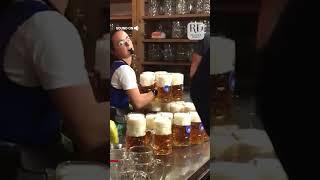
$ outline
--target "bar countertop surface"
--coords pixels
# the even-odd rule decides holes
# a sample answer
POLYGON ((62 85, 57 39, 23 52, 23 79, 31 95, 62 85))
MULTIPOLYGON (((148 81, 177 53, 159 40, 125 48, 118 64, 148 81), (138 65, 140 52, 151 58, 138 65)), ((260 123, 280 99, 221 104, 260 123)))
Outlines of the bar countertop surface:
POLYGON ((186 147, 174 147, 173 153, 167 156, 157 156, 157 158, 162 160, 165 165, 165 180, 180 179, 178 180, 191 179, 200 179, 204 174, 209 173, 210 163, 210 140, 200 145, 193 145, 186 147))

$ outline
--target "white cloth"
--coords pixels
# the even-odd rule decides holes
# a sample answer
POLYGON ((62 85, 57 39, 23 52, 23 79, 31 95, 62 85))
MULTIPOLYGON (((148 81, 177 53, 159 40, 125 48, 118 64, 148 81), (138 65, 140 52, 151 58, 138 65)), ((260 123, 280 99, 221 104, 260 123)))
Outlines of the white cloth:
POLYGON ((136 77, 136 75, 134 71, 130 66, 126 65, 122 65, 117 69, 116 70, 112 76, 111 80, 111 84, 114 88, 119 89, 127 90, 131 89, 138 88, 136 77))
POLYGON ((214 38, 213 35, 210 39, 210 44, 212 45, 210 49, 210 60, 211 58, 210 67, 210 74, 212 75, 230 72, 234 70, 235 61, 236 57, 236 46, 235 41, 227 38, 215 36, 214 38))
POLYGON ((4 60, 4 71, 10 80, 22 86, 31 87, 41 86, 47 90, 76 85, 85 84, 89 83, 88 75, 85 66, 84 53, 81 40, 77 30, 65 17, 57 12, 50 11, 38 12, 21 25, 11 38, 6 50, 4 60))

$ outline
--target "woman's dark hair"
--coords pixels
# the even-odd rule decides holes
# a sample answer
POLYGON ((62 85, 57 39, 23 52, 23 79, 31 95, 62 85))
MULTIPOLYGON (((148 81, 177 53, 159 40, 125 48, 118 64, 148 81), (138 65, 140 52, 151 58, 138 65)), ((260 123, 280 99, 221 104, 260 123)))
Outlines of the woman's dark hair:
POLYGON ((115 34, 117 31, 118 30, 114 30, 110 32, 110 58, 111 62, 110 60, 111 63, 116 60, 118 59, 113 55, 112 51, 114 50, 113 41, 112 43, 112 38, 115 34))

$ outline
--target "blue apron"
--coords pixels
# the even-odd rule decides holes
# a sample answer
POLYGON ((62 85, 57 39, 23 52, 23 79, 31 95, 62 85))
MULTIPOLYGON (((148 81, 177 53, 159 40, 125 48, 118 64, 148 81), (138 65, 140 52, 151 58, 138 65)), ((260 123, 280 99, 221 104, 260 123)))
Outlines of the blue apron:
POLYGON ((0 87, 0 140, 8 141, 24 145, 48 145, 57 141, 59 137, 60 123, 60 117, 53 105, 47 92, 41 87, 25 87, 17 84, 8 79, 4 71, 4 57, 6 48, 11 38, 18 28, 21 25, 32 16, 38 12, 56 10, 49 4, 45 4, 40 2, 28 0, 12 3, 7 9, 0 13, 0 87))
MULTIPOLYGON (((114 88, 111 84, 110 95, 110 102, 111 106, 120 109, 128 109, 129 107, 129 100, 128 95, 127 95, 125 90, 121 89, 114 88)), ((112 77, 114 73, 117 69, 123 65, 128 65, 127 63, 122 60, 117 60, 119 61, 114 61, 111 67, 111 77, 112 77)))

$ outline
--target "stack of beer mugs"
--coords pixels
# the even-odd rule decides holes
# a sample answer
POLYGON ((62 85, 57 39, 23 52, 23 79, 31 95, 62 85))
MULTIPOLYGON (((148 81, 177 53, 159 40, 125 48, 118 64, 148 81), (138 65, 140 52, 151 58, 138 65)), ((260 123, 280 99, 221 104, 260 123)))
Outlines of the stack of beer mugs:
POLYGON ((181 73, 170 73, 166 71, 158 71, 154 72, 148 71, 146 71, 140 74, 140 92, 142 93, 146 93, 154 89, 155 87, 158 91, 158 96, 157 96, 155 101, 151 103, 152 106, 148 109, 150 109, 154 112, 159 112, 160 103, 169 103, 173 101, 181 101, 183 98, 183 93, 184 75, 181 73))
POLYGON ((149 113, 145 115, 138 113, 128 113, 127 118, 126 147, 129 148, 135 146, 139 146, 143 145, 152 147, 156 155, 168 155, 172 153, 172 146, 188 146, 194 144, 202 144, 204 141, 204 135, 205 133, 199 116, 196 111, 191 111, 189 112, 175 112, 177 113, 167 112, 149 113))

